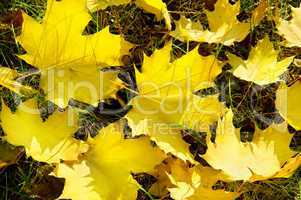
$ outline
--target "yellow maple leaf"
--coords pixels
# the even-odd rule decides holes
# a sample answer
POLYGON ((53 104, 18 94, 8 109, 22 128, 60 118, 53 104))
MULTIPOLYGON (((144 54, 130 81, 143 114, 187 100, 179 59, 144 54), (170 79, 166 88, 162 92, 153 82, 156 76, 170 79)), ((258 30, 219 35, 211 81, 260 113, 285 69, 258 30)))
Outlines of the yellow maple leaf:
POLYGON ((281 84, 277 91, 276 96, 276 102, 275 100, 277 110, 278 110, 282 117, 292 126, 296 129, 299 130, 301 129, 301 119, 300 112, 301 114, 301 109, 299 105, 299 98, 301 89, 301 85, 300 81, 295 82, 292 86, 288 87, 284 84, 281 84))
POLYGON ((42 120, 35 100, 31 99, 21 104, 15 113, 12 113, 8 107, 4 104, 1 113, 1 124, 5 134, 5 139, 10 143, 17 146, 24 146, 28 155, 39 161, 52 163, 53 162, 58 162, 61 160, 66 160, 73 161, 78 159, 78 155, 86 151, 87 147, 84 143, 76 140, 72 137, 77 128, 76 124, 77 116, 70 108, 63 112, 55 111, 44 123, 42 120), (71 121, 73 117, 75 121, 71 121))
MULTIPOLYGON (((145 56, 143 61, 142 72, 136 71, 136 77, 139 94, 131 100, 131 104, 134 108, 128 113, 127 117, 135 123, 137 124, 143 120, 147 120, 147 123, 156 124, 178 124, 188 103, 192 97, 192 92, 198 89, 213 85, 214 78, 222 71, 214 56, 203 57, 198 54, 198 49, 196 48, 180 58, 171 63, 170 62, 171 43, 168 43, 163 49, 155 51, 153 55, 149 57, 145 56)), ((138 133, 138 135, 148 133, 142 132, 138 133)))
POLYGON ((255 82, 256 84, 263 85, 273 83, 279 80, 279 76, 285 72, 287 68, 291 63, 295 57, 289 57, 279 61, 277 59, 278 55, 278 51, 274 49, 273 44, 269 40, 268 35, 264 39, 258 42, 257 46, 251 49, 249 56, 247 60, 243 60, 239 57, 232 54, 228 54, 229 62, 234 69, 234 75, 244 80, 255 82))
POLYGON ((300 167, 301 163, 301 154, 299 154, 294 157, 288 160, 286 164, 285 164, 281 170, 281 171, 278 172, 272 177, 277 178, 288 178, 293 175, 296 170, 300 167))
POLYGON ((66 178, 65 192, 63 197, 70 199, 81 199, 79 194, 83 191, 90 191, 95 199, 95 191, 99 199, 135 199, 137 195, 137 191, 140 187, 138 183, 132 177, 131 173, 152 172, 154 167, 162 161, 165 157, 164 153, 156 147, 153 147, 148 137, 142 137, 134 139, 124 139, 124 135, 116 128, 116 124, 111 124, 111 125, 101 130, 95 139, 91 139, 91 145, 89 151, 84 156, 86 164, 81 164, 80 170, 74 170, 71 173, 71 177, 63 172, 60 176, 66 178), (73 190, 78 187, 77 191, 73 190))
POLYGON ((301 47, 301 29, 300 25, 301 21, 301 8, 299 5, 299 8, 296 8, 292 7, 292 19, 289 21, 285 21, 287 20, 280 19, 280 24, 279 22, 277 28, 280 34, 283 35, 286 40, 286 44, 284 44, 288 47, 301 47))
POLYGON ((170 33, 172 36, 182 41, 192 41, 214 43, 221 43, 227 46, 231 45, 235 42, 241 41, 247 36, 249 32, 251 27, 257 26, 264 17, 267 9, 267 0, 262 0, 258 6, 253 13, 250 23, 239 22, 237 19, 240 9, 240 0, 233 5, 230 4, 228 0, 218 0, 215 5, 214 11, 206 11, 208 19, 209 25, 210 30, 204 30, 199 22, 192 22, 191 20, 181 17, 179 21, 176 22, 176 30, 170 33))
MULTIPOLYGON (((248 143, 241 143, 239 135, 239 130, 234 128, 232 121, 233 115, 230 110, 225 116, 223 120, 218 122, 218 127, 216 131, 216 138, 215 143, 210 142, 210 136, 207 143, 208 147, 207 153, 202 156, 213 168, 222 170, 227 175, 229 180, 242 180, 253 181, 271 178, 276 176, 279 177, 279 173, 283 170, 285 171, 285 163, 298 153, 290 150, 289 146, 293 135, 289 133, 287 129, 286 123, 278 125, 272 125, 264 131, 256 130, 255 132, 253 141, 248 143)), ((299 161, 294 163, 295 169, 300 165, 299 161)))
POLYGON ((170 33, 170 35, 179 40, 184 41, 201 41, 201 38, 204 37, 208 43, 212 43, 210 41, 214 42, 216 40, 221 36, 217 34, 210 34, 210 32, 203 32, 203 30, 202 25, 198 22, 194 22, 189 19, 184 17, 185 16, 180 16, 180 19, 177 21, 175 21, 176 29, 170 33))
POLYGON ((18 75, 17 71, 14 70, 6 67, 1 67, 0 65, 0 85, 16 93, 20 94, 21 91, 29 91, 33 90, 29 87, 25 86, 20 83, 14 80, 18 77, 18 75))
POLYGON ((194 160, 189 157, 188 145, 183 141, 179 132, 181 118, 188 104, 192 97, 192 92, 203 87, 211 86, 215 77, 222 71, 214 56, 203 57, 198 54, 197 48, 187 53, 187 54, 171 63, 170 62, 171 43, 168 43, 163 49, 155 51, 153 55, 149 57, 145 56, 143 61, 142 72, 136 71, 136 77, 139 94, 132 99, 130 103, 133 107, 126 116, 133 131, 133 135, 139 135, 143 134, 148 135, 163 149, 168 153, 167 151, 174 152, 182 152, 175 156, 185 157, 192 162, 194 160))
POLYGON ((181 159, 186 161, 187 160, 191 162, 191 163, 195 163, 194 156, 190 153, 189 148, 189 144, 186 143, 182 138, 182 134, 180 130, 176 127, 171 127, 165 124, 151 124, 146 121, 148 120, 142 120, 137 123, 133 122, 130 117, 129 119, 128 117, 128 123, 132 130, 132 135, 135 136, 140 136, 138 135, 144 134, 150 136, 151 140, 155 142, 161 150, 163 150, 165 153, 170 154, 169 153, 181 159))
MULTIPOLYGON (((165 19, 165 22, 168 29, 171 29, 171 19, 169 14, 167 8, 166 4, 161 0, 134 0, 133 2, 139 7, 150 13, 154 14, 158 20, 165 19)), ((109 6, 127 4, 131 2, 131 0, 87 0, 87 6, 89 10, 93 12, 98 10, 107 8, 109 6)))
POLYGON ((111 94, 115 88, 112 83, 116 80, 116 73, 105 73, 100 70, 105 66, 118 66, 122 65, 121 59, 123 55, 127 54, 132 45, 127 42, 119 36, 111 34, 108 27, 104 28, 103 30, 92 35, 81 35, 91 18, 86 7, 86 0, 80 0, 76 1, 68 0, 63 0, 59 1, 53 0, 48 0, 47 5, 46 13, 41 24, 29 16, 23 13, 24 22, 23 22, 21 35, 17 37, 17 41, 25 48, 27 54, 18 56, 28 63, 40 69, 41 73, 41 87, 45 90, 48 99, 61 107, 66 107, 70 98, 73 98, 86 103, 95 104, 100 100, 111 94))
POLYGON ((93 180, 90 176, 90 170, 85 161, 82 161, 82 162, 78 164, 74 164, 73 166, 69 166, 63 163, 59 163, 55 169, 54 175, 58 177, 65 178, 65 184, 63 192, 59 198, 60 199, 68 199, 72 198, 72 200, 81 200, 85 199, 90 200, 101 200, 100 196, 98 194, 94 189, 92 185, 93 181, 93 180))
POLYGON ((215 122, 219 120, 219 118, 223 116, 226 110, 226 109, 225 105, 218 100, 218 95, 206 96, 208 97, 202 98, 194 95, 190 101, 186 109, 181 118, 180 124, 184 126, 183 127, 187 129, 191 129, 200 132, 209 132, 209 127, 215 122))
POLYGON ((151 187, 150 192, 161 197, 168 194, 170 191, 170 195, 173 199, 180 200, 193 200, 204 199, 208 200, 225 199, 234 199, 240 194, 235 192, 229 192, 222 190, 213 190, 212 187, 218 180, 222 180, 224 178, 222 173, 209 167, 205 167, 198 165, 193 167, 189 167, 186 163, 180 160, 173 158, 169 158, 161 164, 156 167, 157 173, 154 174, 158 181, 151 187))
POLYGON ((196 163, 195 159, 194 161, 194 156, 190 153, 189 148, 189 144, 188 144, 182 139, 182 135, 180 131, 176 130, 171 130, 168 126, 165 130, 165 132, 161 131, 155 132, 156 133, 149 132, 148 136, 149 135, 152 141, 154 141, 158 146, 161 149, 167 154, 171 154, 184 161, 189 161, 192 163, 196 163))

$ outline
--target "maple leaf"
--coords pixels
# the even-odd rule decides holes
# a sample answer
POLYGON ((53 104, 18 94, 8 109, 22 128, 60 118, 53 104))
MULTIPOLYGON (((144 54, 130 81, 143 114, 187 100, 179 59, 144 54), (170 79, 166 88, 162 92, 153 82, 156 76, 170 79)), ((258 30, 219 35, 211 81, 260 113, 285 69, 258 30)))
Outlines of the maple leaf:
MULTIPOLYGON (((234 128, 232 122, 233 114, 230 110, 225 116, 223 120, 219 121, 216 133, 215 143, 211 142, 209 136, 207 141, 208 148, 206 153, 202 156, 213 168, 222 170, 227 175, 229 180, 242 180, 253 181, 276 177, 279 177, 279 173, 281 174, 282 170, 286 171, 285 168, 285 163, 297 154, 289 148, 292 136, 288 131, 285 123, 278 125, 272 125, 267 129, 262 131, 257 129, 254 135, 253 141, 249 143, 241 143, 239 136, 239 130, 234 128)), ((300 161, 294 163, 295 170, 300 165, 300 161)))
POLYGON ((30 99, 20 105, 15 113, 12 113, 8 107, 4 104, 3 105, 1 113, 1 124, 5 134, 5 139, 10 143, 17 146, 24 146, 28 155, 39 161, 52 163, 53 162, 58 162, 61 160, 68 160, 73 161, 78 159, 78 155, 86 150, 87 146, 81 142, 73 139, 72 134, 77 130, 76 122, 69 121, 72 115, 77 121, 77 115, 70 109, 65 110, 67 111, 61 112, 57 111, 50 116, 45 122, 42 122, 36 100, 30 99))
POLYGON ((154 140, 166 153, 171 152, 181 152, 181 155, 177 154, 175 155, 184 158, 184 156, 193 163, 193 159, 186 157, 190 154, 186 143, 182 139, 179 131, 181 118, 188 104, 192 97, 192 92, 200 88, 211 86, 215 78, 221 71, 214 56, 203 57, 198 54, 198 49, 196 48, 180 58, 170 63, 171 42, 160 50, 155 51, 153 55, 144 57, 142 72, 136 71, 136 77, 139 94, 132 99, 130 103, 133 107, 126 116, 132 129, 133 135, 150 135, 152 140, 154 140))
POLYGON ((55 1, 57 0, 48 0, 47 5, 46 13, 41 24, 23 12, 23 22, 21 35, 17 37, 17 41, 21 43, 27 53, 18 57, 41 70, 41 87, 45 90, 48 99, 61 107, 66 107, 70 98, 92 104, 96 104, 99 100, 108 96, 114 92, 116 87, 112 86, 116 79, 116 73, 106 73, 101 71, 101 68, 107 66, 122 66, 121 59, 123 55, 127 54, 132 45, 124 40, 120 36, 111 34, 108 27, 104 28, 103 30, 92 35, 81 35, 91 18, 86 7, 86 2, 83 0, 76 1, 68 0, 55 1))
POLYGON ((176 29, 170 33, 170 35, 179 40, 184 41, 201 41, 201 37, 205 38, 207 39, 202 39, 211 43, 210 41, 214 42, 216 39, 217 41, 220 36, 217 34, 215 35, 209 32, 210 31, 204 32, 203 31, 202 25, 198 22, 194 22, 189 19, 184 17, 185 16, 180 16, 180 19, 177 21, 175 21, 176 29), (208 36, 211 36, 212 39, 208 39, 211 38, 208 36))
POLYGON ((300 166, 301 164, 301 155, 299 154, 295 156, 288 160, 286 164, 282 167, 281 171, 277 172, 273 177, 274 178, 287 178, 291 177, 300 166))
MULTIPOLYGON (((205 87, 212 86, 215 78, 221 71, 221 69, 214 56, 203 57, 198 54, 198 49, 196 48, 180 58, 170 63, 171 42, 163 48, 154 52, 154 54, 149 57, 145 55, 141 71, 136 70, 136 78, 139 92, 137 96, 132 99, 130 104, 134 107, 128 114, 127 117, 135 122, 141 122, 143 119, 150 123, 167 124, 177 124, 192 97, 192 92, 205 87)), ((146 133, 140 132, 138 135, 146 133)))
POLYGON ((182 159, 184 161, 189 161, 192 163, 196 163, 195 159, 194 161, 194 156, 190 153, 189 148, 189 144, 188 144, 182 139, 182 135, 180 131, 176 130, 170 130, 170 128, 166 127, 166 129, 162 128, 167 132, 159 132, 161 131, 155 132, 149 132, 148 136, 149 135, 152 141, 154 141, 158 146, 161 149, 166 153, 172 154, 178 158, 182 159))
POLYGON ((226 109, 225 105, 218 100, 218 95, 214 95, 205 97, 206 98, 201 98, 195 95, 194 95, 190 101, 186 109, 181 118, 180 124, 186 129, 191 129, 200 132, 209 132, 210 130, 210 125, 219 120, 225 113, 226 109))
POLYGON ((301 129, 301 115, 300 117, 301 110, 299 104, 299 100, 298 100, 300 95, 301 85, 300 81, 295 82, 292 86, 288 87, 284 84, 281 84, 277 91, 276 96, 276 102, 275 100, 276 107, 279 112, 284 119, 292 126, 296 129, 299 130, 301 129))
POLYGON ((154 166, 160 163, 165 157, 164 153, 156 147, 153 147, 148 137, 142 137, 134 139, 124 139, 124 135, 117 128, 117 124, 112 124, 102 130, 95 138, 90 140, 91 147, 87 153, 84 156, 86 164, 81 164, 80 170, 76 170, 70 171, 71 176, 62 172, 60 176, 66 178, 65 192, 63 197, 69 199, 80 199, 80 193, 83 191, 92 192, 93 199, 99 199, 95 197, 95 191, 100 199, 136 199, 137 191, 140 187, 138 183, 134 179, 130 173, 150 172, 153 171, 154 166), (74 191, 73 185, 79 189, 74 191), (80 187, 84 187, 81 190, 80 187))
POLYGON ((65 184, 63 192, 59 198, 60 199, 70 199, 72 196, 72 200, 81 200, 85 199, 94 200, 101 200, 100 196, 98 194, 94 189, 92 185, 93 180, 90 176, 90 170, 85 161, 82 161, 82 162, 78 164, 74 164, 73 166, 69 166, 63 163, 58 164, 53 174, 54 175, 58 177, 65 178, 65 184))
POLYGON ((169 153, 183 160, 187 160, 191 162, 191 163, 195 163, 194 156, 190 153, 189 148, 189 144, 186 143, 182 138, 182 134, 179 128, 177 127, 171 127, 165 124, 150 124, 147 120, 143 120, 139 121, 136 123, 131 120, 132 119, 127 117, 128 123, 131 128, 132 134, 132 136, 146 135, 150 136, 151 140, 155 142, 159 148, 168 154, 169 153))
POLYGON ((167 158, 163 163, 156 167, 157 171, 157 174, 155 174, 157 181, 150 190, 161 197, 169 193, 172 198, 178 200, 185 200, 183 199, 191 200, 204 199, 208 200, 225 199, 234 199, 240 194, 235 192, 228 192, 224 190, 213 190, 212 187, 217 181, 223 179, 223 175, 220 171, 212 169, 212 168, 199 165, 193 167, 189 167, 186 163, 178 159, 172 158, 167 158))
POLYGON ((280 19, 280 23, 277 24, 277 28, 279 32, 286 40, 285 45, 288 47, 301 47, 301 29, 300 25, 301 21, 301 13, 300 15, 301 10, 300 3, 299 8, 297 8, 291 7, 292 13, 292 19, 289 21, 285 21, 287 20, 280 19))
POLYGON ((278 51, 274 49, 273 44, 269 40, 267 35, 264 39, 258 42, 257 46, 251 49, 249 56, 247 60, 242 60, 241 58, 229 53, 228 56, 230 63, 234 69, 234 75, 244 80, 255 82, 256 84, 263 85, 273 83, 279 80, 279 76, 283 74, 287 70, 288 66, 293 62, 294 57, 289 57, 279 61, 277 59, 278 55, 278 51))
POLYGON ((0 65, 0 85, 18 94, 21 94, 22 91, 31 91, 33 90, 29 87, 25 86, 20 83, 14 80, 18 77, 18 75, 17 71, 14 70, 6 67, 1 67, 0 65))
MULTIPOLYGON (((150 13, 154 14, 158 20, 165 19, 165 22, 168 29, 171 29, 171 19, 169 14, 167 8, 166 4, 161 0, 135 0, 134 3, 139 7, 150 13)), ((129 0, 108 0, 110 1, 104 0, 87 0, 87 6, 89 10, 93 12, 98 10, 101 9, 105 9, 109 6, 116 6, 129 3, 133 1, 129 0)))
POLYGON ((267 1, 265 0, 261 1, 260 3, 253 13, 250 23, 239 22, 237 19, 240 9, 240 0, 233 5, 230 4, 228 0, 218 0, 215 5, 214 11, 205 11, 208 18, 209 26, 210 30, 204 30, 199 22, 193 22, 189 19, 182 16, 179 21, 176 22, 176 27, 175 31, 171 32, 172 36, 182 41, 192 41, 214 43, 221 43, 227 46, 231 45, 235 42, 241 41, 247 36, 249 32, 251 27, 257 26, 264 17, 267 9, 267 1))

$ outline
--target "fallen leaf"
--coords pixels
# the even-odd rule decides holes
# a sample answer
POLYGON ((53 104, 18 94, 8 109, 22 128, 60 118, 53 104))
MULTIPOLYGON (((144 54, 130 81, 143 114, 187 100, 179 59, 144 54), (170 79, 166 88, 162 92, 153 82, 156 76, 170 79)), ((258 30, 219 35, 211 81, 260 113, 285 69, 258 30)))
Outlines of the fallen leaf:
POLYGON ((182 57, 170 63, 171 43, 167 43, 163 49, 155 51, 151 57, 145 56, 141 71, 136 70, 136 78, 139 92, 137 96, 132 99, 130 103, 133 107, 126 116, 132 129, 133 136, 142 135, 150 135, 152 140, 156 142, 167 154, 169 150, 173 154, 192 161, 188 146, 182 139, 179 132, 181 118, 185 111, 189 103, 193 97, 192 92, 204 87, 213 86, 215 77, 222 71, 214 56, 203 57, 198 54, 197 47, 182 57))
POLYGON ((101 69, 108 66, 122 66, 122 57, 127 54, 132 45, 119 36, 111 34, 108 27, 92 35, 81 35, 91 19, 87 9, 85 0, 74 1, 70 0, 63 0, 59 1, 53 0, 48 0, 47 5, 46 13, 41 24, 31 17, 23 13, 24 22, 22 26, 22 33, 16 39, 28 53, 18 56, 29 64, 38 68, 41 72, 41 86, 47 94, 47 99, 61 107, 65 108, 71 98, 91 104, 95 105, 102 99, 111 95, 119 88, 116 86, 117 76, 117 72, 102 72, 101 69))
POLYGON ((292 85, 292 86, 288 87, 284 84, 281 84, 277 91, 276 96, 276 102, 275 100, 277 110, 278 110, 282 117, 292 126, 296 129, 299 130, 301 129, 301 119, 300 112, 301 114, 301 109, 299 105, 299 99, 301 87, 301 82, 297 80, 297 82, 292 85))
POLYGON ((56 162, 60 162, 60 160, 65 160, 74 161, 78 159, 78 155, 87 150, 87 147, 85 143, 75 140, 72 136, 77 128, 77 114, 69 108, 65 112, 56 111, 44 122, 41 120, 36 100, 30 99, 20 105, 15 113, 12 113, 10 109, 4 104, 1 113, 1 124, 5 134, 5 138, 10 144, 24 146, 26 150, 27 155, 32 157, 36 160, 43 162, 47 162, 51 163, 56 162))
POLYGON ((215 9, 212 11, 205 11, 208 18, 209 26, 209 30, 204 30, 199 22, 193 22, 189 19, 187 19, 182 16, 179 21, 176 22, 176 27, 175 31, 171 32, 171 35, 177 39, 183 41, 191 41, 213 43, 222 43, 223 45, 230 46, 235 42, 239 42, 243 40, 249 33, 251 28, 257 26, 264 17, 266 12, 267 2, 264 0, 260 2, 260 3, 253 13, 250 23, 242 22, 237 21, 237 17, 240 11, 240 0, 233 5, 230 4, 228 0, 218 0, 215 4, 215 9))
POLYGON ((17 70, 16 72, 15 70, 5 67, 1 67, 0 65, 0 85, 18 94, 21 94, 22 91, 32 91, 31 87, 25 86, 15 80, 18 76, 17 70))
MULTIPOLYGON (((271 126, 265 130, 256 129, 253 140, 252 142, 242 143, 239 136, 239 130, 234 128, 232 122, 233 114, 230 110, 225 116, 223 120, 219 121, 216 133, 215 143, 211 142, 209 136, 207 141, 208 148, 206 153, 202 156, 213 168, 221 170, 227 175, 229 180, 238 180, 253 181, 262 180, 275 177, 275 176, 279 177, 279 173, 283 170, 285 170, 285 163, 298 153, 293 151, 289 147, 293 135, 288 132, 286 123, 271 126)), ((298 161, 295 165, 299 165, 298 161)))
POLYGON ((197 96, 193 96, 193 97, 189 103, 181 119, 181 123, 180 124, 186 129, 191 129, 200 132, 208 132, 210 131, 210 127, 213 123, 218 121, 225 113, 226 112, 226 108, 224 104, 218 100, 218 95, 211 95, 213 96, 209 96, 202 98, 201 98, 197 96))
POLYGON ((192 200, 204 199, 213 200, 234 199, 239 196, 239 193, 233 192, 228 192, 224 190, 219 189, 215 190, 211 188, 218 180, 223 179, 223 175, 220 171, 212 169, 212 168, 199 165, 193 167, 189 167, 186 163, 180 160, 173 158, 169 158, 157 167, 158 173, 154 176, 157 178, 157 182, 153 185, 150 191, 160 195, 161 198, 169 192, 171 197, 176 200, 185 200, 183 199, 192 200), (160 193, 157 192, 160 191, 160 193))
POLYGON ((289 57, 282 60, 278 61, 277 57, 279 52, 273 48, 273 44, 269 40, 267 35, 263 40, 259 41, 256 47, 252 48, 249 55, 247 60, 243 60, 239 57, 233 54, 228 53, 229 62, 234 69, 234 75, 239 78, 247 81, 251 81, 255 83, 260 85, 264 85, 276 82, 276 81, 280 80, 280 76, 286 71, 288 67, 293 61, 294 57, 289 57))
POLYGON ((99 200, 101 199, 97 192, 95 192, 93 186, 91 186, 93 180, 90 176, 90 170, 85 161, 82 161, 82 162, 78 164, 74 164, 73 166, 69 166, 63 163, 58 164, 53 175, 65 179, 65 185, 62 193, 59 199, 67 199, 80 200, 84 199, 95 200, 99 200))
POLYGON ((93 139, 91 139, 91 148, 84 156, 86 164, 82 162, 80 165, 73 166, 74 169, 63 167, 59 177, 65 177, 66 183, 62 198, 82 200, 83 195, 90 195, 90 199, 135 199, 137 195, 137 191, 140 187, 139 185, 132 176, 131 173, 151 172, 155 166, 161 162, 165 157, 164 153, 156 147, 152 146, 148 137, 142 137, 134 139, 124 139, 123 135, 118 128, 117 124, 111 124, 111 125, 101 130, 99 134, 93 139))
MULTIPOLYGON (((134 125, 144 121, 153 127, 163 125, 177 126, 189 102, 192 98, 192 93, 201 88, 212 86, 215 78, 221 71, 221 69, 214 56, 210 56, 204 57, 199 55, 196 48, 189 52, 187 54, 171 63, 170 62, 171 43, 168 43, 163 49, 155 51, 153 55, 149 57, 145 56, 141 71, 136 70, 136 76, 139 94, 132 99, 130 103, 134 108, 126 115, 134 125)), ((134 135, 148 134, 142 130, 141 130, 134 135)), ((150 132, 156 132, 154 130, 150 132)))
POLYGON ((301 21, 301 8, 299 5, 299 8, 297 8, 291 7, 292 13, 292 19, 289 21, 281 19, 280 18, 280 22, 278 24, 277 28, 279 32, 286 40, 286 41, 285 45, 288 47, 301 47, 301 29, 300 25, 301 21))

